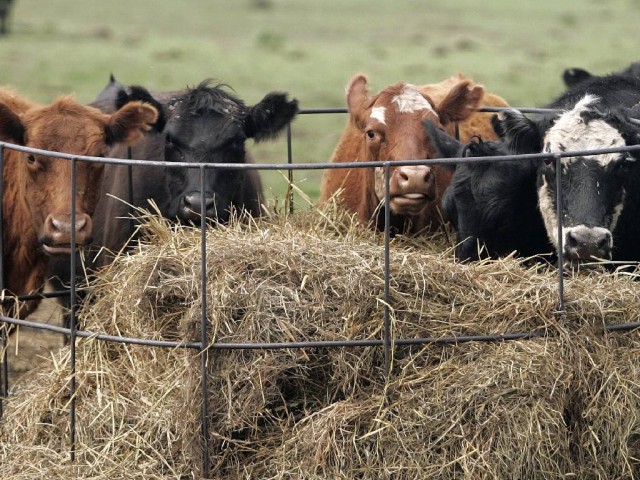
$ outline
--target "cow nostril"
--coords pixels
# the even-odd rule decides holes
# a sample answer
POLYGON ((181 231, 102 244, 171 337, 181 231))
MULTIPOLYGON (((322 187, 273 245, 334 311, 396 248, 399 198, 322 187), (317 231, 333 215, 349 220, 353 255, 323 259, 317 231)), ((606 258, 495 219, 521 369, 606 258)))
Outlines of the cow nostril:
POLYGON ((573 248, 577 248, 579 244, 578 239, 574 236, 573 232, 568 232, 565 239, 566 245, 568 247, 573 248))
POLYGON ((609 240, 606 236, 600 240, 597 244, 597 246, 598 250, 603 251, 607 250, 609 245, 609 240))
POLYGON ((433 172, 429 171, 425 174, 424 178, 424 182, 427 184, 431 183, 434 179, 435 176, 433 172))

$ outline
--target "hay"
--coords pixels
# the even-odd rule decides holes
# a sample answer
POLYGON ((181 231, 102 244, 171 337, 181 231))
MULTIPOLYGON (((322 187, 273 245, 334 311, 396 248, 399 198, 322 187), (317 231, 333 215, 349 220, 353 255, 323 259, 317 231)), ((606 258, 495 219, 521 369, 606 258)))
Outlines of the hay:
MULTIPOLYGON (((211 351, 208 362, 210 419, 209 458, 215 478, 435 478, 439 479, 634 478, 640 470, 640 333, 606 334, 601 325, 636 320, 640 311, 640 298, 633 277, 622 273, 583 272, 566 277, 566 315, 557 316, 557 274, 553 268, 510 258, 467 265, 457 264, 443 235, 427 239, 395 239, 392 246, 390 308, 394 338, 434 337, 539 331, 548 337, 510 342, 395 347, 390 381, 385 381, 383 352, 381 348, 309 349, 211 351)), ((18 384, 8 400, 0 432, 0 478, 191 478, 202 474, 200 357, 196 351, 155 349, 79 339, 77 352, 78 406, 76 464, 69 464, 69 349, 64 349, 18 384)), ((212 342, 280 342, 314 340, 381 339, 384 308, 384 269, 382 240, 363 229, 349 216, 333 211, 314 211, 212 228, 207 231, 207 300, 212 342)), ((174 226, 150 216, 145 226, 147 236, 135 255, 123 256, 100 274, 79 316, 86 330, 135 337, 171 340, 200 339, 200 233, 195 229, 174 226)))

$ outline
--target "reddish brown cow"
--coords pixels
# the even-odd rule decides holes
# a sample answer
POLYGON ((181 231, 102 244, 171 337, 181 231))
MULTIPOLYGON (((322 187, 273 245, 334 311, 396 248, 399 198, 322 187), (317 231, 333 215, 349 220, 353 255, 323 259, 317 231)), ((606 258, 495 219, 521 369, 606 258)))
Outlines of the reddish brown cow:
MULTIPOLYGON (((4 187, 2 199, 3 217, 3 252, 5 288, 12 294, 19 295, 42 290, 49 255, 70 255, 72 228, 79 248, 91 242, 92 232, 91 216, 96 206, 103 168, 100 163, 76 162, 76 197, 75 225, 71 225, 71 161, 4 149, 4 187)), ((156 109, 142 102, 130 102, 111 115, 79 103, 69 96, 60 97, 49 106, 38 105, 23 98, 6 88, 0 88, 0 140, 7 142, 44 150, 90 156, 104 156, 115 144, 132 144, 142 138, 142 131, 148 130, 159 114, 156 109)), ((18 315, 23 318, 35 308, 38 301, 22 304, 18 315)))
MULTIPOLYGON (((347 102, 350 118, 340 141, 333 154, 331 161, 335 163, 358 161, 392 161, 434 158, 435 152, 423 127, 423 120, 428 119, 452 134, 458 121, 461 140, 467 142, 474 134, 490 140, 496 138, 490 123, 490 114, 475 112, 477 106, 508 106, 504 100, 486 92, 484 88, 461 75, 446 80, 441 83, 417 87, 403 82, 392 85, 373 96, 368 96, 367 81, 365 75, 355 75, 347 89, 347 102)), ((390 206, 393 224, 408 233, 414 234, 441 225, 443 220, 439 210, 441 196, 451 180, 452 170, 444 167, 414 166, 402 166, 390 168, 390 206)), ((361 222, 380 228, 378 212, 384 199, 384 170, 380 167, 375 169, 327 169, 323 177, 321 191, 321 201, 325 201, 341 189, 339 200, 349 210, 357 214, 361 222)))

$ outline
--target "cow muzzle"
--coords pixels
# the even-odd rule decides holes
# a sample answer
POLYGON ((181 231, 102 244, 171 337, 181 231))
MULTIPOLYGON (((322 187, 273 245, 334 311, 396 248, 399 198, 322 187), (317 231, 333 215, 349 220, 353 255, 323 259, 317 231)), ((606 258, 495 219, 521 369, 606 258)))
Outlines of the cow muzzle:
POLYGON ((206 217, 214 220, 218 218, 218 211, 214 193, 207 192, 203 195, 200 191, 193 191, 183 195, 178 210, 178 219, 183 222, 199 223, 204 208, 204 213, 206 217))
MULTIPOLYGON (((392 211, 397 214, 406 215, 416 215, 422 211, 427 205, 435 200, 436 194, 436 188, 435 175, 433 169, 429 167, 421 165, 415 166, 404 166, 395 168, 391 174, 389 185, 390 205, 392 211)), ((376 193, 379 199, 383 199, 385 190, 384 179, 384 170, 380 169, 382 175, 376 175, 376 193)))
POLYGON ((570 261, 580 261, 598 259, 611 259, 612 255, 613 241, 612 234, 608 229, 600 227, 588 227, 580 224, 580 226, 572 227, 565 229, 563 252, 566 259, 570 261))
POLYGON ((90 216, 82 213, 75 214, 75 224, 72 225, 71 214, 49 214, 45 220, 43 234, 41 241, 44 252, 50 255, 70 255, 72 252, 72 233, 75 229, 75 244, 76 250, 92 242, 92 221, 90 216))

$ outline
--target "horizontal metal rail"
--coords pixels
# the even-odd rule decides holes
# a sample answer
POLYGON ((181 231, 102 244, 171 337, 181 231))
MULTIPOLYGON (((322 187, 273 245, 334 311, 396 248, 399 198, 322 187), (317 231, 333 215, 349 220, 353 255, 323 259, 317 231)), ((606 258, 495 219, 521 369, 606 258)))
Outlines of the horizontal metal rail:
MULTIPOLYGON (((292 349, 332 347, 361 347, 384 346, 384 339, 368 339, 366 340, 331 340, 284 342, 260 342, 250 343, 214 342, 208 345, 207 349, 230 350, 241 349, 245 350, 290 348, 292 349)), ((521 332, 487 335, 455 335, 439 337, 424 337, 391 339, 392 343, 398 346, 433 344, 453 344, 473 342, 492 342, 546 337, 550 335, 546 332, 521 332)), ((150 346, 156 347, 202 349, 202 342, 183 342, 116 336, 81 330, 76 330, 75 336, 79 337, 119 343, 150 346)), ((16 319, 0 315, 0 321, 8 324, 41 330, 49 331, 66 335, 71 335, 71 329, 54 325, 32 321, 16 319)), ((630 331, 640 328, 640 321, 618 324, 603 324, 603 330, 609 332, 621 332, 630 331)))
MULTIPOLYGON (((199 163, 158 161, 129 159, 121 159, 73 155, 20 146, 0 141, 0 146, 13 150, 40 155, 51 156, 61 159, 118 165, 131 165, 180 168, 235 170, 307 170, 384 167, 387 161, 359 161, 335 163, 328 162, 296 164, 285 163, 255 164, 199 163)), ((548 153, 525 154, 497 156, 487 157, 466 157, 426 159, 410 159, 393 161, 393 166, 424 165, 440 165, 464 163, 478 161, 489 162, 497 162, 519 160, 547 160, 561 158, 591 156, 609 153, 639 151, 640 145, 612 147, 607 148, 548 153)))

